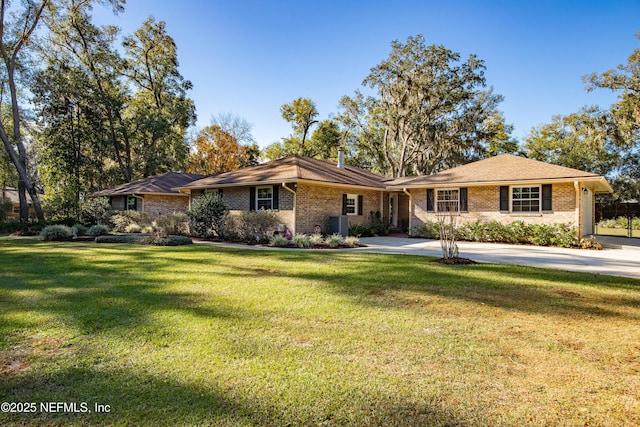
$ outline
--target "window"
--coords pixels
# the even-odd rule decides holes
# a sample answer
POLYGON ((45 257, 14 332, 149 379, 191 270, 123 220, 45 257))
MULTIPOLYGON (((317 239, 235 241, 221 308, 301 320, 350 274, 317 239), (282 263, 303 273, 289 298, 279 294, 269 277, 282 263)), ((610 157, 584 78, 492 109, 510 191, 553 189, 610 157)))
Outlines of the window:
POLYGON ((436 209, 437 212, 451 212, 458 213, 460 210, 460 194, 459 189, 449 189, 445 190, 437 190, 436 209))
POLYGON ((127 210, 136 211, 137 209, 137 204, 138 200, 137 198, 133 196, 129 196, 127 199, 127 210))
POLYGON ((512 212, 541 212, 541 193, 539 185, 533 187, 512 187, 511 197, 512 208, 512 212))
POLYGON ((346 202, 345 205, 346 211, 346 215, 356 215, 358 214, 357 209, 357 195, 351 194, 347 194, 346 202))
POLYGON ((273 187, 270 186, 266 187, 256 187, 256 210, 273 210, 273 187))

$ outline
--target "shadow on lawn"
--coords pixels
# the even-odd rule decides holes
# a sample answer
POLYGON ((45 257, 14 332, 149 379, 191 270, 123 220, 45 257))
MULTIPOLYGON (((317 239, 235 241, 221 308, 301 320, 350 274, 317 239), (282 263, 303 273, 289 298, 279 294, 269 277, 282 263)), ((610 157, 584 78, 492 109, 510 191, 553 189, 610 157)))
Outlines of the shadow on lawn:
POLYGON ((271 399, 244 397, 253 393, 242 390, 209 386, 204 387, 188 383, 165 379, 131 370, 100 371, 88 368, 75 368, 58 371, 49 375, 25 374, 4 379, 0 390, 4 402, 37 402, 37 413, 0 413, 0 424, 5 425, 169 425, 347 425, 359 420, 356 424, 409 426, 422 425, 463 425, 472 423, 473 414, 458 415, 449 409, 442 408, 443 404, 437 397, 430 401, 405 401, 402 396, 374 396, 356 387, 332 392, 331 397, 324 396, 318 401, 300 396, 300 400, 305 406, 297 407, 278 400, 275 394, 271 399), (40 402, 75 402, 77 411, 50 413, 40 411, 40 402), (109 405, 109 412, 95 413, 95 404, 109 405), (80 412, 83 401, 91 412, 80 412))
MULTIPOLYGON (((570 272, 509 265, 485 264, 448 266, 434 263, 431 258, 403 255, 392 255, 336 253, 332 254, 301 252, 245 252, 231 255, 260 259, 273 265, 270 274, 290 278, 307 280, 327 285, 346 295, 353 296, 356 301, 393 308, 409 306, 401 297, 391 298, 367 298, 371 295, 378 296, 385 292, 408 291, 477 303, 506 309, 564 317, 581 316, 619 317, 634 320, 640 319, 640 311, 635 315, 627 313, 624 308, 640 308, 640 280, 621 277, 570 272), (307 269, 301 271, 293 271, 286 266, 292 262, 307 262, 315 264, 329 264, 333 268, 307 269), (597 292, 606 289, 613 291, 624 290, 638 291, 636 296, 627 297, 615 292, 597 292)), ((264 268, 252 266, 250 261, 237 271, 237 276, 248 275, 260 276, 265 274, 264 268)))

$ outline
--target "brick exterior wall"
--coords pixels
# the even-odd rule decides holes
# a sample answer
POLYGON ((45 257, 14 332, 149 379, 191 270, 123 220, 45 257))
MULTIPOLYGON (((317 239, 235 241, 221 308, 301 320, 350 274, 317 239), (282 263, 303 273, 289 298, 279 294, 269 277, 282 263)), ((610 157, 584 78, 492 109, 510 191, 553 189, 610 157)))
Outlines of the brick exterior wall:
POLYGON ((181 196, 157 195, 145 195, 142 201, 142 210, 150 215, 151 219, 155 219, 160 215, 184 212, 188 209, 189 203, 189 197, 181 196))
MULTIPOLYGON (((282 224, 293 231, 300 233, 313 233, 315 225, 320 225, 323 229, 327 216, 338 216, 342 214, 342 194, 354 194, 363 196, 363 212, 359 215, 349 216, 349 225, 369 223, 369 212, 380 211, 382 202, 383 215, 388 216, 389 195, 386 191, 359 190, 339 187, 331 187, 307 184, 297 184, 294 204, 294 194, 280 186, 278 193, 279 198, 279 208, 276 212, 282 224)), ((250 187, 229 187, 223 188, 223 199, 232 214, 237 214, 248 211, 250 207, 250 187)), ((192 198, 202 193, 193 191, 192 198)), ((293 184, 288 184, 289 188, 293 188, 293 184)))
MULTIPOLYGON (((481 220, 487 222, 495 220, 504 223, 508 223, 516 221, 523 221, 530 224, 542 224, 565 223, 573 224, 580 230, 582 220, 578 208, 582 200, 576 200, 576 191, 573 183, 552 184, 552 211, 548 212, 527 214, 528 213, 509 213, 500 211, 500 186, 490 186, 468 187, 468 212, 460 213, 458 220, 459 224, 481 220)), ((412 205, 409 209, 412 213, 412 228, 418 227, 427 221, 437 221, 437 215, 433 212, 427 212, 426 189, 411 189, 412 205)))
POLYGON ((298 184, 296 195, 297 200, 296 213, 297 220, 295 230, 301 233, 312 233, 316 224, 324 228, 326 217, 342 215, 342 204, 343 194, 363 195, 363 205, 361 215, 348 215, 349 225, 364 224, 369 222, 369 212, 381 211, 382 215, 388 217, 389 197, 387 191, 363 190, 305 184, 298 184), (382 200, 382 212, 381 209, 381 198, 382 200))

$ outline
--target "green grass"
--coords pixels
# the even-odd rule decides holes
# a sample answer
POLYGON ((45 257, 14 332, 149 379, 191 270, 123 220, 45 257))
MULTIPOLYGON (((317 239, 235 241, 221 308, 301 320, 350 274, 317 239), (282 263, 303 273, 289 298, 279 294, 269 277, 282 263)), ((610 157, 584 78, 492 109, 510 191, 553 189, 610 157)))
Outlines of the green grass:
MULTIPOLYGON (((629 236, 627 228, 607 228, 598 226, 596 230, 599 235, 621 236, 625 237, 629 236)), ((634 229, 633 228, 631 237, 636 238, 640 238, 640 230, 634 229)))
POLYGON ((423 257, 336 252, 225 250, 198 245, 169 248, 2 239, 0 245, 0 402, 83 402, 110 405, 110 413, 0 413, 0 425, 324 425, 640 425, 640 280, 500 265, 445 266, 423 257))

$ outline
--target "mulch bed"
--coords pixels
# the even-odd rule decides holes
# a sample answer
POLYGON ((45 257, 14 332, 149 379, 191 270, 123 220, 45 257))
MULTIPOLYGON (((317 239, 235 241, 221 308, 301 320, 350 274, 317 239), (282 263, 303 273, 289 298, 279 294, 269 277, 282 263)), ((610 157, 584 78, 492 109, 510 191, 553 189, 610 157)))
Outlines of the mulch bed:
POLYGON ((467 258, 457 257, 455 258, 450 258, 448 259, 442 258, 437 259, 434 261, 442 264, 453 265, 470 265, 477 264, 477 262, 467 258))

